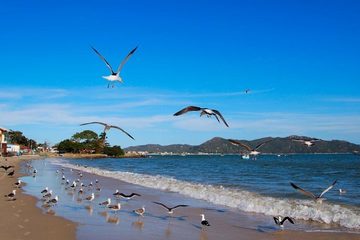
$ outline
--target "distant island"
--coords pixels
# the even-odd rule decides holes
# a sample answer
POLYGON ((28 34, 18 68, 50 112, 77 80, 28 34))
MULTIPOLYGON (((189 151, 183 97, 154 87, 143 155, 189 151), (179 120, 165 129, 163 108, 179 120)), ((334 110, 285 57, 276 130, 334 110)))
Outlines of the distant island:
MULTIPOLYGON (((238 140, 250 146, 255 146, 270 139, 273 140, 261 147, 260 152, 267 154, 284 154, 307 153, 355 153, 360 152, 360 145, 340 140, 333 140, 329 141, 323 140, 316 142, 313 146, 309 147, 301 143, 291 140, 294 138, 307 140, 312 138, 304 136, 291 136, 287 137, 266 137, 250 141, 246 140, 238 140)), ((150 154, 158 154, 162 153, 169 154, 203 154, 201 153, 210 154, 243 154, 245 149, 233 145, 226 139, 218 137, 215 137, 199 145, 177 144, 168 145, 164 146, 156 144, 151 144, 136 146, 131 146, 124 149, 127 152, 146 152, 150 154)))

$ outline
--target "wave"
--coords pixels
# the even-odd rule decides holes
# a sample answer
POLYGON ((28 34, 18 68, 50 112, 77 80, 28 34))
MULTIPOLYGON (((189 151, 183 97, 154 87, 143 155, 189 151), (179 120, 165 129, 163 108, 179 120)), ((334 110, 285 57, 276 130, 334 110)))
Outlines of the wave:
POLYGON ((140 185, 146 187, 175 192, 197 199, 205 200, 212 203, 238 209, 247 212, 261 213, 267 215, 274 216, 278 215, 287 216, 301 220, 310 220, 328 224, 337 224, 343 227, 354 229, 360 229, 360 209, 329 203, 327 202, 320 204, 310 200, 305 200, 281 198, 276 198, 262 195, 252 192, 243 190, 226 188, 219 186, 208 185, 178 180, 170 177, 166 177, 159 175, 150 175, 118 171, 111 171, 90 167, 85 167, 57 161, 54 164, 102 176, 113 178, 130 183, 140 185))

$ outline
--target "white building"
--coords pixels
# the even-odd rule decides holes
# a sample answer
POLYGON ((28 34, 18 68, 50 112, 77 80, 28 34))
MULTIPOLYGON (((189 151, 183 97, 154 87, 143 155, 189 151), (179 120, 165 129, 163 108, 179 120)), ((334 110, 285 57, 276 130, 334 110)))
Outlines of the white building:
POLYGON ((7 144, 6 152, 9 153, 15 154, 16 155, 20 155, 20 145, 12 144, 7 144))
POLYGON ((0 128, 0 157, 3 154, 5 154, 7 149, 7 134, 9 131, 8 129, 1 127, 0 128))

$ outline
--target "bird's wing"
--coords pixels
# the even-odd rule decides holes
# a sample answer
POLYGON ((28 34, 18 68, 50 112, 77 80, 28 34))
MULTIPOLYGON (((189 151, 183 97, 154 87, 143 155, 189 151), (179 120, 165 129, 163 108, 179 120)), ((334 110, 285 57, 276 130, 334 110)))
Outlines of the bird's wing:
POLYGON ((215 113, 214 115, 215 117, 220 124, 220 121, 217 115, 215 113))
POLYGON ((249 147, 249 146, 245 144, 240 142, 241 141, 237 141, 232 139, 228 139, 228 141, 235 145, 244 147, 245 148, 249 151, 253 150, 249 147))
POLYGON ((131 196, 142 196, 140 194, 136 193, 131 193, 130 197, 131 196))
POLYGON ((226 126, 229 127, 227 123, 221 113, 217 110, 212 109, 213 112, 220 117, 226 126))
POLYGON ((177 205, 172 208, 173 209, 175 209, 179 207, 188 207, 190 205, 186 205, 180 204, 182 205, 177 205))
POLYGON ((320 198, 327 192, 332 189, 337 182, 337 180, 335 180, 332 184, 319 195, 319 199, 320 198))
POLYGON ((257 145, 254 149, 254 150, 258 149, 265 144, 273 140, 271 139, 269 140, 268 140, 264 142, 257 145))
POLYGON ((163 204, 159 202, 152 202, 154 203, 164 207, 165 208, 169 210, 170 210, 170 208, 163 204))
POLYGON ((287 219, 290 223, 294 224, 294 220, 293 219, 289 217, 285 217, 282 221, 281 224, 283 224, 287 219))
POLYGON ((312 198, 316 199, 316 196, 312 193, 305 190, 297 186, 293 183, 290 183, 293 188, 299 191, 305 195, 306 195, 312 198))
POLYGON ((275 224, 279 224, 278 218, 274 217, 273 217, 275 224))
POLYGON ((91 124, 100 124, 105 126, 108 125, 102 122, 98 122, 94 121, 96 122, 91 122, 80 124, 80 126, 91 124))
POLYGON ((102 60, 103 60, 111 72, 111 74, 114 74, 114 72, 111 66, 105 58, 93 47, 91 47, 100 58, 102 60))
POLYGON ((137 46, 132 50, 128 53, 128 54, 123 60, 120 64, 117 70, 117 74, 119 74, 125 64, 135 51, 137 50, 138 46, 137 46))
POLYGON ((113 126, 112 124, 111 128, 114 128, 120 130, 128 136, 134 140, 135 140, 134 137, 131 136, 131 135, 121 128, 117 126, 113 126))
POLYGON ((188 112, 189 111, 198 111, 202 109, 202 108, 195 106, 189 106, 175 113, 174 116, 178 116, 188 112))

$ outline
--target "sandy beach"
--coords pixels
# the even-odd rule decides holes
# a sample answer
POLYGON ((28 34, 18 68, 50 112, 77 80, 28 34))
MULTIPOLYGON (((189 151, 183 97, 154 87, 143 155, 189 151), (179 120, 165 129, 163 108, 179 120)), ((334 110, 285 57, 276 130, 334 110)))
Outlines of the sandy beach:
POLYGON ((3 196, 10 193, 14 189, 14 184, 21 175, 19 172, 21 162, 39 157, 13 157, 7 158, 6 162, 3 157, 0 164, 6 166, 13 165, 15 170, 15 175, 9 178, 3 169, 0 170, 1 178, 1 191, 2 199, 0 202, 1 215, 0 213, 0 239, 60 239, 68 239, 66 240, 76 239, 76 230, 77 224, 59 217, 52 216, 44 214, 41 209, 37 208, 36 204, 39 200, 29 195, 23 193, 21 189, 17 189, 15 201, 9 201, 3 196))
MULTIPOLYGON (((274 226, 257 219, 256 215, 251 216, 230 210, 226 208, 189 198, 176 193, 151 189, 128 183, 115 179, 84 172, 81 180, 85 183, 98 179, 102 189, 97 193, 94 202, 89 202, 83 199, 95 190, 86 190, 85 195, 80 197, 77 193, 66 190, 65 186, 61 184, 61 176, 54 174, 61 167, 51 164, 52 160, 41 160, 30 163, 38 169, 38 177, 27 176, 21 177, 27 184, 24 188, 27 194, 18 193, 16 201, 2 201, 2 208, 6 214, 2 214, 1 225, 3 229, 9 229, 5 234, 2 230, 1 237, 17 239, 41 239, 50 237, 54 239, 102 239, 105 234, 107 239, 118 239, 119 235, 126 239, 256 239, 359 239, 359 234, 339 233, 326 233, 322 232, 316 233, 289 230, 281 231, 274 226), (137 192, 142 196, 128 201, 121 201, 122 207, 118 213, 114 213, 97 204, 108 198, 112 198, 113 204, 118 201, 111 196, 115 189, 128 193, 137 192), (52 210, 55 216, 46 214, 46 209, 41 208, 42 202, 28 194, 40 197, 39 191, 46 185, 50 187, 59 195, 60 201, 52 210), (172 204, 187 204, 191 207, 179 209, 170 218, 164 209, 152 203, 156 201, 172 204), (211 223, 211 227, 203 228, 200 223, 200 213, 205 213, 207 219, 211 223), (146 211, 144 217, 139 217, 132 211, 145 205, 146 211)), ((3 176, 4 187, 1 193, 6 194, 12 190, 12 186, 18 176, 11 178, 3 176)), ((64 172, 67 178, 76 180, 78 172, 65 168, 64 172)), ((4 164, 19 166, 19 159, 10 159, 4 164)))

